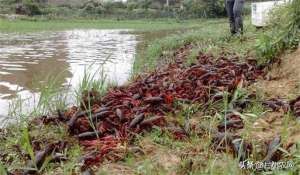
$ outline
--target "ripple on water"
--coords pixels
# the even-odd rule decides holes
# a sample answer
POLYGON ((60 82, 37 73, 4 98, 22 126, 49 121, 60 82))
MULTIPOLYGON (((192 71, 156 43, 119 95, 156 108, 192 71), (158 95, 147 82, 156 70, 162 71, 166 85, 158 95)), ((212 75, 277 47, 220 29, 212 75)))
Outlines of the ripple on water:
POLYGON ((62 86, 71 85, 72 88, 76 88, 84 74, 84 70, 88 67, 90 72, 95 72, 101 68, 107 76, 108 80, 113 81, 118 84, 124 84, 128 79, 131 72, 136 50, 137 40, 135 34, 130 34, 128 30, 99 30, 93 29, 89 30, 75 30, 56 32, 43 32, 28 34, 0 34, 0 81, 1 85, 9 88, 0 88, 0 115, 6 115, 8 102, 7 98, 18 95, 24 98, 39 93, 36 82, 41 82, 46 81, 49 75, 59 75, 59 82, 62 86), (22 90, 15 88, 22 87, 22 90))

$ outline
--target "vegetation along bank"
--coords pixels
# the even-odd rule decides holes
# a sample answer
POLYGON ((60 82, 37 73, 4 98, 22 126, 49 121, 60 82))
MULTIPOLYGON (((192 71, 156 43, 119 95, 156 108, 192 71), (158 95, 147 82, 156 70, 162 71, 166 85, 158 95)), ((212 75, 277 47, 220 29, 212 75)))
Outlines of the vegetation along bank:
MULTIPOLYGON (((300 172, 299 125, 299 92, 297 80, 286 79, 288 75, 297 76, 299 62, 299 50, 300 0, 294 0, 291 4, 279 9, 283 12, 274 16, 274 22, 263 30, 258 30, 251 26, 249 19, 246 20, 246 30, 243 36, 230 36, 227 31, 227 21, 223 19, 204 20, 198 27, 191 27, 181 34, 171 35, 152 41, 146 49, 137 56, 132 81, 120 87, 110 86, 104 89, 102 81, 89 79, 82 86, 78 102, 75 106, 62 108, 63 105, 50 104, 58 107, 50 113, 36 114, 32 117, 20 121, 1 130, 0 157, 1 163, 0 172, 18 174, 24 173, 57 174, 83 173, 109 174, 171 174, 229 174, 296 174, 300 172), (274 169, 268 168, 263 169, 247 167, 240 167, 244 161, 268 163, 275 162, 288 162, 287 167, 274 169), (290 84, 281 90, 291 92, 282 97, 273 96, 275 92, 281 96, 281 91, 277 92, 270 88, 285 79, 290 84), (275 72, 283 71, 280 75, 275 72), (285 74, 288 68, 289 74, 285 74)), ((46 101, 54 97, 57 92, 53 92, 46 101)))

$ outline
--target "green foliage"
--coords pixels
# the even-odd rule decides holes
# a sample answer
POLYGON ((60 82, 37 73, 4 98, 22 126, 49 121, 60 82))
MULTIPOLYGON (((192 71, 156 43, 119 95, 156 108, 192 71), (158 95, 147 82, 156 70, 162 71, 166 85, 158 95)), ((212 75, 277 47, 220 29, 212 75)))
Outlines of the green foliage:
POLYGON ((21 0, 0 0, 0 4, 14 4, 19 2, 21 0))
POLYGON ((277 53, 275 52, 277 52, 275 47, 273 47, 272 38, 270 36, 266 35, 261 35, 259 39, 257 41, 256 48, 258 55, 261 58, 259 59, 258 60, 258 64, 265 64, 272 60, 276 55, 277 53))
POLYGON ((104 93, 106 88, 107 82, 107 75, 103 72, 103 68, 101 64, 100 68, 97 71, 93 72, 90 71, 91 66, 86 67, 84 71, 84 75, 82 78, 82 80, 79 85, 78 92, 76 93, 80 94, 85 91, 88 91, 95 90, 101 93, 104 93))
POLYGON ((14 6, 17 2, 17 0, 0 0, 0 14, 7 14, 14 13, 14 6))
POLYGON ((40 9, 38 5, 39 4, 33 3, 28 3, 24 5, 28 8, 29 11, 29 14, 27 14, 31 16, 36 15, 40 15, 41 13, 40 9))
POLYGON ((216 17, 225 16, 226 14, 225 5, 225 1, 223 0, 206 0, 206 6, 208 10, 207 10, 208 12, 207 13, 209 17, 216 17))
POLYGON ((128 2, 127 4, 127 8, 130 12, 131 11, 138 8, 138 6, 139 6, 137 2, 128 2))
POLYGON ((89 1, 85 3, 82 8, 83 11, 90 14, 101 14, 105 11, 105 7, 99 2, 93 1, 89 1))
POLYGON ((183 8, 182 15, 191 15, 195 17, 198 16, 206 16, 205 6, 201 3, 197 3, 197 1, 193 0, 184 0, 183 3, 183 8))
POLYGON ((82 154, 82 152, 80 146, 76 144, 77 145, 75 145, 71 148, 67 150, 67 156, 69 159, 69 161, 65 162, 64 161, 62 168, 63 166, 63 175, 67 175, 74 174, 74 173, 76 169, 77 166, 78 168, 78 159, 82 154))
POLYGON ((299 173, 300 169, 300 142, 299 140, 296 144, 296 149, 294 149, 292 153, 293 157, 293 162, 295 166, 290 170, 291 175, 292 174, 296 174, 299 173))
POLYGON ((26 127, 24 127, 22 133, 21 138, 19 140, 19 144, 24 151, 30 156, 31 160, 33 160, 34 162, 35 158, 34 151, 32 146, 31 144, 28 128, 26 127))
POLYGON ((0 174, 3 175, 7 175, 7 172, 5 168, 1 163, 0 161, 0 174))
POLYGON ((174 50, 186 44, 192 44, 194 47, 194 51, 191 52, 187 58, 188 60, 185 64, 191 64, 199 51, 210 54, 214 56, 218 57, 222 54, 234 54, 242 59, 247 57, 251 54, 250 51, 253 50, 255 43, 255 39, 258 32, 255 32, 255 28, 251 27, 252 26, 248 17, 247 19, 246 17, 245 24, 246 31, 244 35, 240 37, 231 37, 229 36, 227 19, 220 19, 208 20, 194 21, 194 23, 199 25, 191 29, 184 32, 177 33, 169 35, 165 37, 155 40, 150 43, 147 43, 147 47, 142 53, 138 53, 138 55, 135 60, 133 70, 134 73, 152 70, 158 65, 156 64, 161 64, 161 60, 164 60, 164 62, 168 62, 172 56, 174 50))
POLYGON ((31 16, 38 15, 47 15, 52 17, 59 16, 73 16, 75 15, 87 17, 115 17, 119 19, 156 18, 177 18, 184 19, 188 18, 211 17, 218 17, 226 15, 225 11, 224 0, 182 0, 184 1, 176 0, 169 0, 168 4, 166 0, 129 0, 125 3, 121 2, 92 0, 86 1, 80 5, 72 4, 67 2, 61 5, 53 4, 47 4, 43 1, 37 0, 7 0, 9 1, 0 0, 1 3, 3 1, 3 7, 0 7, 0 11, 14 11, 18 14, 22 14, 31 16))
POLYGON ((188 16, 189 17, 216 17, 225 16, 226 14, 224 0, 201 0, 200 2, 196 0, 184 0, 182 6, 183 4, 183 8, 180 14, 186 17, 188 16))
POLYGON ((40 15, 42 14, 40 8, 40 6, 38 2, 34 0, 23 0, 22 5, 23 3, 24 9, 26 11, 24 11, 26 15, 32 16, 35 15, 40 15))
POLYGON ((148 9, 149 8, 151 4, 151 0, 140 0, 138 1, 139 3, 139 8, 148 9))
POLYGON ((270 31, 267 32, 258 39, 256 46, 256 50, 258 55, 261 59, 259 61, 260 64, 267 64, 273 62, 276 58, 278 56, 287 49, 292 49, 297 47, 299 43, 300 39, 300 0, 294 0, 279 8, 274 10, 273 14, 273 18, 270 24, 270 31))
POLYGON ((67 105, 67 99, 68 93, 66 91, 70 89, 64 89, 60 87, 60 82, 59 82, 61 74, 59 74, 55 76, 50 75, 46 77, 46 81, 39 86, 40 95, 39 97, 37 106, 34 111, 37 114, 42 114, 52 113, 58 110, 59 109, 65 109, 67 105))

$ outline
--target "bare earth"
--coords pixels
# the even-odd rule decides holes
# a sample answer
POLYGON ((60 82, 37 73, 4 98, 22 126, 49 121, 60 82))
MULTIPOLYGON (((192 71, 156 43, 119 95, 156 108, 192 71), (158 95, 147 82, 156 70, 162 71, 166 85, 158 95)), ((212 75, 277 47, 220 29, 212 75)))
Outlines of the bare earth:
MULTIPOLYGON (((281 98, 286 100, 290 100, 295 98, 300 95, 299 87, 300 83, 300 47, 298 50, 281 58, 281 63, 273 66, 267 76, 267 80, 259 80, 252 88, 258 93, 262 94, 264 97, 264 99, 277 98, 281 98)), ((289 149, 292 145, 300 140, 300 133, 299 122, 297 120, 289 118, 285 115, 283 111, 277 112, 268 112, 261 116, 256 121, 253 125, 250 134, 250 138, 255 139, 260 142, 265 142, 273 138, 277 135, 284 135, 283 141, 284 145, 282 146, 286 149, 289 149)))
POLYGON ((274 98, 278 97, 285 98, 289 99, 294 98, 300 95, 299 86, 300 88, 300 48, 295 52, 287 55, 283 57, 281 63, 278 65, 274 65, 270 72, 269 72, 267 76, 269 80, 262 80, 258 82, 255 86, 259 92, 263 93, 266 97, 274 98))

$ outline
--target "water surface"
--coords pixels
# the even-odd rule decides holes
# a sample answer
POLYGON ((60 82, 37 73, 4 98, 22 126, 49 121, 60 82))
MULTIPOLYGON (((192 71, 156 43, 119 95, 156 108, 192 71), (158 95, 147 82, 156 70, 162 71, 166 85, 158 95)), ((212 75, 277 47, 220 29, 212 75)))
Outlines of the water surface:
MULTIPOLYGON (((13 98, 20 97, 23 99, 29 99, 34 96, 39 92, 39 86, 49 80, 49 75, 58 77, 58 81, 61 86, 69 86, 76 88, 83 76, 86 68, 91 72, 101 69, 107 76, 107 80, 118 84, 122 84, 126 82, 130 76, 136 51, 137 41, 137 36, 127 30, 88 30, 74 30, 55 32, 45 32, 26 34, 0 34, 0 116, 8 116, 9 104, 13 98)), ((28 105, 32 105, 33 102, 29 102, 28 105)), ((24 107, 29 109, 29 106, 24 107)))

